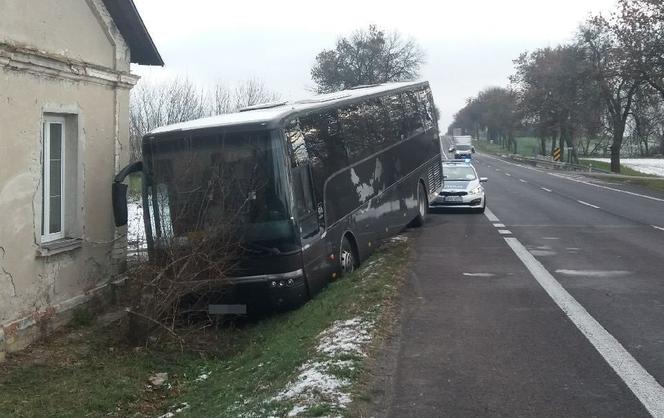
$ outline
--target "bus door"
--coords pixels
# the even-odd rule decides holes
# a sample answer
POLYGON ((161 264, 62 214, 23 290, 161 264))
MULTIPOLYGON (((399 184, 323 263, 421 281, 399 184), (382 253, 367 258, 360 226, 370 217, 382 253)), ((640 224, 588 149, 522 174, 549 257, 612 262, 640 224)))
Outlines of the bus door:
POLYGON ((295 212, 297 219, 301 240, 303 265, 311 297, 322 289, 329 282, 330 266, 327 244, 324 238, 324 220, 322 210, 322 203, 317 203, 314 195, 310 164, 306 163, 292 168, 295 212))

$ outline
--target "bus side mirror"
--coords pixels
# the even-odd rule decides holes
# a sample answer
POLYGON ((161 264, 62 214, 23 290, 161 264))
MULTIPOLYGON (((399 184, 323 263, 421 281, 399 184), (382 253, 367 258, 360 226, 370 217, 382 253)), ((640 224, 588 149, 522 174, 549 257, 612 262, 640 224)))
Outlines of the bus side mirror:
POLYGON ((122 183, 127 176, 133 173, 138 172, 143 170, 143 165, 142 161, 138 161, 131 163, 125 167, 116 175, 112 184, 112 204, 115 223, 116 227, 127 225, 128 220, 127 195, 128 186, 122 183))
POLYGON ((112 185, 112 202, 114 218, 116 227, 127 225, 128 220, 127 193, 128 185, 118 182, 114 182, 112 185))

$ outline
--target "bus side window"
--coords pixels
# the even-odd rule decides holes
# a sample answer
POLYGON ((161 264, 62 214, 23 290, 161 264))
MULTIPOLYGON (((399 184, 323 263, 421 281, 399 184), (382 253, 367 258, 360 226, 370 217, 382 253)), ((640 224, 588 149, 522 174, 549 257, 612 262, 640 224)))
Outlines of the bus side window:
POLYGON ((415 93, 411 91, 402 93, 402 98, 404 106, 404 119, 406 126, 407 133, 405 135, 408 137, 414 134, 418 130, 423 128, 423 122, 421 113, 415 93))
POLYGON ((403 119, 403 110, 399 93, 395 93, 388 96, 381 97, 381 101, 386 115, 386 123, 384 127, 384 136, 386 145, 398 142, 404 138, 407 133, 404 129, 403 119))

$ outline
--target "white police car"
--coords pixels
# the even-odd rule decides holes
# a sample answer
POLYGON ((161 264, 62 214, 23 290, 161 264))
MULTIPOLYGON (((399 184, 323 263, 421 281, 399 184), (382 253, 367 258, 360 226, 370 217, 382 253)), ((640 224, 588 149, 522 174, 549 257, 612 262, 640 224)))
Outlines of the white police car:
POLYGON ((479 213, 484 213, 486 206, 486 199, 484 189, 481 183, 487 182, 488 178, 482 178, 478 177, 476 170, 468 160, 449 160, 443 162, 443 173, 444 185, 437 197, 430 202, 430 208, 441 208, 470 209, 479 213))

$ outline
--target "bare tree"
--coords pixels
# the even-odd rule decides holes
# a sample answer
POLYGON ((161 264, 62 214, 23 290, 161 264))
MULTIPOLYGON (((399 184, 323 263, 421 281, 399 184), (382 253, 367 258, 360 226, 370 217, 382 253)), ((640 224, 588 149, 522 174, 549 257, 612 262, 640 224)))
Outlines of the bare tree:
POLYGON ((420 66, 424 63, 424 52, 414 39, 406 39, 397 32, 386 32, 372 25, 366 30, 357 30, 348 38, 340 38, 337 42, 336 48, 332 50, 324 50, 316 56, 316 63, 311 72, 312 78, 316 85, 316 91, 323 93, 341 90, 360 85, 399 81, 415 80, 419 75, 420 66))
POLYGON ((622 147, 627 120, 630 115, 635 95, 644 82, 641 72, 633 64, 629 58, 628 49, 618 35, 616 19, 613 15, 608 20, 601 16, 595 16, 588 20, 581 31, 580 48, 585 46, 587 53, 587 59, 592 63, 592 76, 599 86, 609 119, 612 137, 611 150, 611 171, 620 173, 620 152, 622 147))
POLYGON ((157 127, 186 121, 208 116, 234 112, 241 108, 278 100, 280 95, 271 90, 259 79, 251 78, 231 89, 219 81, 210 91, 198 86, 188 79, 180 77, 156 83, 148 79, 142 81, 132 90, 130 104, 130 150, 132 162, 141 158, 141 140, 144 135, 157 127))
POLYGON ((141 151, 141 139, 145 134, 158 127, 170 124, 186 121, 203 117, 209 114, 208 106, 205 91, 186 78, 175 78, 175 79, 159 82, 143 81, 132 90, 130 102, 130 151, 132 160, 140 159, 141 151))
POLYGON ((233 112, 245 107, 276 101, 280 99, 280 95, 276 92, 272 91, 261 81, 255 78, 251 78, 237 85, 233 90, 229 88, 224 84, 219 82, 214 86, 212 94, 212 103, 211 105, 213 114, 221 114, 233 112))

